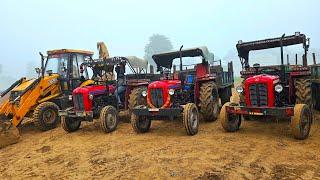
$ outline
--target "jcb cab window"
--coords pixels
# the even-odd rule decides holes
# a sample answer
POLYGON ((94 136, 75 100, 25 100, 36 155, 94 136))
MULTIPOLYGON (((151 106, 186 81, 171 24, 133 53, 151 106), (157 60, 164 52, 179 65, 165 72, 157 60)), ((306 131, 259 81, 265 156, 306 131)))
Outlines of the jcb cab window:
POLYGON ((45 72, 47 76, 48 74, 48 72, 52 71, 52 73, 57 74, 58 74, 62 77, 65 78, 67 77, 68 55, 66 54, 55 54, 57 55, 52 55, 48 56, 47 62, 45 68, 45 72))

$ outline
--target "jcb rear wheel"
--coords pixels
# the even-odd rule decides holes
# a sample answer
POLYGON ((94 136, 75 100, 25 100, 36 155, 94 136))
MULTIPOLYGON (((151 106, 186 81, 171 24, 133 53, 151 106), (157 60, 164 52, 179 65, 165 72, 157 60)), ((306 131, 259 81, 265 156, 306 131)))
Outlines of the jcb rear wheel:
POLYGON ((33 115, 34 123, 36 127, 43 131, 49 130, 55 128, 59 122, 58 113, 59 108, 55 103, 51 102, 46 102, 39 104, 34 111, 33 115))
POLYGON ((305 104, 296 104, 294 108, 294 115, 291 120, 291 130, 294 137, 295 138, 301 140, 302 140, 306 139, 309 135, 311 127, 312 121, 312 114, 310 108, 305 104))
POLYGON ((241 123, 241 116, 236 114, 229 114, 226 110, 226 106, 228 106, 237 105, 229 102, 226 102, 221 109, 220 114, 220 118, 221 124, 224 130, 228 132, 235 132, 239 130, 241 123))
POLYGON ((219 111, 219 100, 218 89, 214 82, 205 82, 207 83, 203 83, 200 88, 200 95, 199 99, 200 103, 199 104, 200 108, 200 112, 204 120, 209 122, 214 121, 217 119, 219 111))
POLYGON ((191 103, 189 103, 185 105, 183 112, 183 123, 186 131, 188 135, 192 136, 198 133, 199 119, 199 115, 198 110, 195 104, 191 103))
POLYGON ((109 133, 115 130, 116 130, 117 126, 119 122, 118 113, 116 108, 112 106, 108 105, 102 109, 100 113, 100 117, 99 119, 101 128, 104 132, 109 133))
POLYGON ((67 132, 73 132, 77 131, 80 127, 81 125, 81 121, 76 118, 74 118, 62 116, 61 119, 61 125, 63 129, 67 132))

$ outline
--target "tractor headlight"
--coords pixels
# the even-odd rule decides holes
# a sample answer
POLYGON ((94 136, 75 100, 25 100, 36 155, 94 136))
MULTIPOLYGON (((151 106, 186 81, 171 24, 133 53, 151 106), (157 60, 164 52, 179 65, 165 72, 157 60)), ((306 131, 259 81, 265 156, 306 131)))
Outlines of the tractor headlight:
POLYGON ((142 96, 145 97, 147 96, 147 92, 145 91, 146 90, 142 91, 142 96))
POLYGON ((237 85, 236 90, 238 93, 242 93, 244 89, 243 88, 242 86, 238 86, 237 85))
POLYGON ((93 94, 89 94, 89 99, 92 100, 93 100, 94 96, 93 94))
POLYGON ((168 91, 169 95, 174 95, 174 91, 175 93, 174 89, 169 89, 169 93, 168 91))
POLYGON ((283 91, 283 86, 281 84, 277 84, 274 89, 275 89, 275 91, 279 93, 283 91))

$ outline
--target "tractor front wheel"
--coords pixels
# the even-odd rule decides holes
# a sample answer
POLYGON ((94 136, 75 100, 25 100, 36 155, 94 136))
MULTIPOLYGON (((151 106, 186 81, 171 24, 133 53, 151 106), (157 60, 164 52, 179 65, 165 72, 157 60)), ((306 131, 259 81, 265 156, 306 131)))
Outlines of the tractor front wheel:
POLYGON ((229 106, 236 105, 236 104, 228 102, 226 103, 225 103, 221 109, 220 114, 220 118, 221 124, 224 130, 228 132, 235 132, 239 130, 241 123, 241 115, 233 114, 228 113, 226 110, 226 106, 229 106))
POLYGON ((131 124, 133 128, 133 130, 137 133, 145 133, 149 131, 151 126, 151 121, 148 117, 144 116, 138 116, 133 113, 132 112, 131 119, 131 124))
POLYGON ((183 123, 186 131, 188 135, 192 136, 198 133, 199 119, 199 115, 198 110, 195 104, 191 103, 189 103, 185 105, 183 112, 183 123))
POLYGON ((100 119, 100 124, 101 128, 104 132, 109 133, 115 130, 116 129, 119 122, 118 113, 117 109, 114 107, 109 105, 105 107, 102 110, 101 109, 99 121, 100 119))
POLYGON ((295 139, 303 140, 307 138, 309 135, 311 127, 312 121, 312 113, 308 105, 304 104, 296 104, 294 108, 294 115, 291 119, 291 130, 293 135, 295 139))
POLYGON ((219 100, 218 89, 214 82, 206 82, 202 84, 200 88, 200 94, 199 99, 200 103, 199 104, 200 108, 200 112, 204 120, 209 122, 214 121, 217 119, 219 111, 219 100))
POLYGON ((33 116, 35 126, 44 131, 52 129, 56 127, 59 122, 58 113, 59 108, 55 103, 51 102, 43 102, 36 107, 34 111, 33 116))
POLYGON ((76 118, 70 117, 61 116, 61 125, 62 127, 65 131, 70 133, 73 132, 77 131, 80 127, 81 125, 81 121, 76 118))

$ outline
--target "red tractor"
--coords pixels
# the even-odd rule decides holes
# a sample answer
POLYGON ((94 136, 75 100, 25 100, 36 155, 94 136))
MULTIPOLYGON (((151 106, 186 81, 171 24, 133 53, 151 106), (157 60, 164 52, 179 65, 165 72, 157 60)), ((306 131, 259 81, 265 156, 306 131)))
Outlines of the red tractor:
POLYGON ((309 45, 309 39, 303 34, 298 32, 293 35, 289 36, 282 35, 282 37, 249 42, 245 42, 239 41, 236 45, 243 69, 240 74, 243 79, 242 85, 235 87, 240 96, 240 103, 227 102, 221 109, 220 116, 222 127, 228 132, 234 132, 239 130, 242 118, 246 119, 262 117, 277 117, 282 119, 291 118, 291 129, 293 136, 297 139, 305 139, 308 137, 313 118, 312 111, 312 107, 319 106, 319 100, 314 92, 319 91, 319 84, 314 80, 320 76, 312 75, 320 69, 314 60, 314 64, 308 66, 307 61, 307 53, 309 45), (280 47, 281 51, 281 65, 261 66, 257 63, 250 67, 249 60, 249 52, 255 50, 261 50, 280 47), (295 65, 290 65, 288 58, 286 64, 284 63, 283 52, 283 46, 302 44, 304 50, 303 63, 299 65, 297 55, 295 65))
POLYGON ((208 61, 213 61, 213 56, 206 47, 201 47, 182 50, 182 46, 179 51, 172 51, 153 55, 153 59, 157 65, 157 69, 163 76, 161 80, 150 83, 147 90, 142 92, 142 95, 147 99, 147 105, 141 105, 134 108, 131 117, 131 123, 135 132, 142 133, 149 131, 152 120, 174 119, 182 116, 183 124, 188 135, 195 135, 198 131, 199 119, 200 117, 206 121, 215 121, 219 112, 219 92, 224 92, 222 101, 225 101, 231 97, 231 89, 233 85, 233 78, 232 63, 229 64, 229 72, 223 72, 221 65, 210 66, 208 61), (179 64, 179 71, 176 71, 176 66, 173 64, 179 64), (197 57, 201 62, 199 63, 195 63, 197 57), (188 70, 187 66, 192 66, 192 68, 188 70), (186 65, 189 61, 192 64, 186 65), (173 62, 176 58, 178 62, 173 62))
POLYGON ((63 111, 59 111, 59 115, 61 118, 61 123, 64 130, 68 132, 72 132, 78 130, 81 124, 81 121, 92 121, 96 118, 99 118, 101 129, 107 133, 115 130, 118 124, 118 111, 123 110, 129 110, 138 105, 147 103, 141 94, 144 89, 145 91, 150 80, 143 78, 150 77, 157 77, 146 74, 137 74, 134 67, 130 62, 136 63, 141 70, 142 65, 136 62, 139 58, 127 57, 115 57, 111 58, 108 58, 104 60, 92 60, 82 64, 81 68, 91 68, 93 71, 93 79, 96 84, 94 85, 76 88, 73 92, 72 98, 73 100, 73 107, 67 109, 63 111), (124 104, 119 106, 117 99, 116 90, 118 86, 119 74, 117 74, 117 81, 112 80, 113 78, 114 67, 126 67, 127 64, 135 74, 126 75, 126 80, 125 91, 118 96, 124 104))

